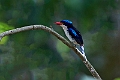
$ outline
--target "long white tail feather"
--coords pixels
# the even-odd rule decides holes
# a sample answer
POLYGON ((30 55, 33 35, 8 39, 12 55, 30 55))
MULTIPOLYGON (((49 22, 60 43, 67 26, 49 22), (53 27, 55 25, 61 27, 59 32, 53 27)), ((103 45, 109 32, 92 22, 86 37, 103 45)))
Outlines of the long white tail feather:
POLYGON ((87 62, 87 59, 85 55, 84 48, 84 46, 80 46, 80 50, 82 54, 86 60, 87 62))

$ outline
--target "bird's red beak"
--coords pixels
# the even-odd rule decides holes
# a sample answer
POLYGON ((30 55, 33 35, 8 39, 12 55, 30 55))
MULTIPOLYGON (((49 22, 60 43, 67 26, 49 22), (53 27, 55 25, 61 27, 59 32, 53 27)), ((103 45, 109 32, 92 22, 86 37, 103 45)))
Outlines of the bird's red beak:
POLYGON ((60 22, 55 22, 56 25, 62 25, 62 23, 60 22))

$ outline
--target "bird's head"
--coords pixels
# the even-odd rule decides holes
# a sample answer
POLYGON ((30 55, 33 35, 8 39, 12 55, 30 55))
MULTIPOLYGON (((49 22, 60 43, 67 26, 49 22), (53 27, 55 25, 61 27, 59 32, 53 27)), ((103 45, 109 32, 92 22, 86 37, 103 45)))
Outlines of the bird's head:
POLYGON ((55 22, 55 24, 60 26, 63 27, 64 26, 69 27, 73 26, 71 21, 67 20, 61 20, 63 21, 55 22))

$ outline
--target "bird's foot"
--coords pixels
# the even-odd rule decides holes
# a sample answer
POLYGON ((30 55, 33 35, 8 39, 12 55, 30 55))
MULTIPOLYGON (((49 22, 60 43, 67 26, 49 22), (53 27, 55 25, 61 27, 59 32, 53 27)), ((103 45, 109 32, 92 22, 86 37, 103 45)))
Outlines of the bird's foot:
POLYGON ((50 27, 53 31, 53 28, 50 24, 50 27))
POLYGON ((73 42, 70 42, 75 48, 76 46, 73 42))

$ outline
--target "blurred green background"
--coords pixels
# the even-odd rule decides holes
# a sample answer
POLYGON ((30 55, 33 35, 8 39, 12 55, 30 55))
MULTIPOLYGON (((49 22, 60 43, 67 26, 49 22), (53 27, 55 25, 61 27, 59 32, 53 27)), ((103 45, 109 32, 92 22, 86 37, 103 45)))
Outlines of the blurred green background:
MULTIPOLYGON (((53 26, 54 30, 56 31, 67 39, 61 27, 55 25, 54 22, 59 21, 65 19, 71 20, 76 28, 80 31, 83 36, 86 54, 88 59, 97 71, 103 80, 120 80, 120 24, 120 5, 119 0, 0 0, 0 32, 4 32, 4 31, 28 25, 37 25, 42 24, 48 26, 53 26)), ((4 37, 0 43, 0 80, 94 80, 91 74, 83 63, 75 53, 55 37, 49 33, 41 30, 31 30, 11 35, 4 37)))

